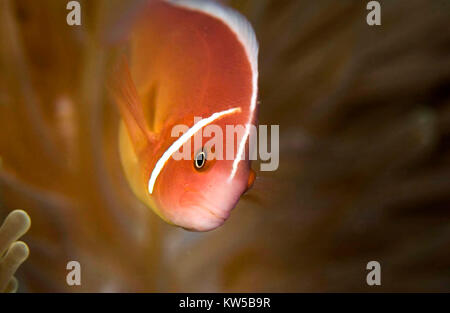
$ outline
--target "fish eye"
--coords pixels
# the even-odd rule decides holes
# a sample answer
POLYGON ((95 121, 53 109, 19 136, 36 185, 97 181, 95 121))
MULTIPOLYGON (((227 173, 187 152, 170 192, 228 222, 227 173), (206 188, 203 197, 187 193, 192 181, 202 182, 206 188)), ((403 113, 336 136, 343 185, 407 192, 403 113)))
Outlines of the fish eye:
POLYGON ((203 168, 206 162, 207 154, 206 156, 206 151, 203 149, 196 154, 196 155, 194 159, 194 165, 196 169, 199 169, 203 168))

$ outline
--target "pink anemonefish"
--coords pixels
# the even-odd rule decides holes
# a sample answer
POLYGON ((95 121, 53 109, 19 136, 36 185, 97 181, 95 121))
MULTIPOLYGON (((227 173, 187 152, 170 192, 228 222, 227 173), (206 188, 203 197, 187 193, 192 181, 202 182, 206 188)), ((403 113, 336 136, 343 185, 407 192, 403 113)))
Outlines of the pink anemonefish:
MULTIPOLYGON (((124 57, 114 78, 112 95, 119 108, 122 120, 119 133, 119 146, 122 165, 127 179, 135 195, 167 222, 190 230, 205 231, 215 229, 224 223, 244 192, 252 186, 255 176, 247 156, 250 126, 257 123, 258 44, 252 27, 242 15, 233 10, 213 1, 199 0, 168 1, 148 0, 130 29, 130 67, 124 57), (192 150, 191 160, 176 160, 171 156, 191 138, 210 124, 218 125, 226 134, 225 125, 243 125, 245 132, 240 141, 223 136, 223 147, 233 143, 235 158, 230 160, 211 159, 207 156, 214 148, 205 146, 199 151, 192 150), (187 125, 190 129, 179 137, 171 137, 172 127, 180 124, 187 125), (202 117, 200 121, 195 122, 193 117, 202 117)), ((202 146, 208 139, 205 135, 202 140, 202 146)))

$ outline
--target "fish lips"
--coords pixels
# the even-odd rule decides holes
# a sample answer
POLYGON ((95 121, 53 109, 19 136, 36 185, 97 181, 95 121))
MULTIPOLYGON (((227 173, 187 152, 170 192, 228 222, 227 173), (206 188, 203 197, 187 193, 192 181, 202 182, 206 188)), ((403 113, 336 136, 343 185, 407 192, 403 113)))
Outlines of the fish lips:
POLYGON ((229 217, 231 212, 239 200, 241 193, 237 195, 232 195, 228 194, 226 198, 220 196, 216 197, 210 197, 213 201, 207 199, 202 195, 194 191, 186 191, 180 198, 179 203, 180 205, 178 209, 170 214, 169 218, 173 223, 190 231, 210 231, 221 226, 229 217))

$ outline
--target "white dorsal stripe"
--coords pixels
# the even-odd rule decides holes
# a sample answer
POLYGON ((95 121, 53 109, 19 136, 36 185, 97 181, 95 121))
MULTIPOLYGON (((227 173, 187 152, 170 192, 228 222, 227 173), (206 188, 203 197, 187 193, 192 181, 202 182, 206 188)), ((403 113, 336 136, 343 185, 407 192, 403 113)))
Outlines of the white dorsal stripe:
POLYGON ((181 136, 165 151, 161 157, 157 162, 150 176, 148 184, 148 190, 150 194, 152 194, 156 180, 163 168, 166 163, 173 154, 177 151, 198 131, 205 126, 213 122, 223 116, 239 112, 241 111, 241 107, 233 108, 219 112, 214 113, 207 118, 202 119, 195 124, 185 133, 181 136))
POLYGON ((257 40, 252 26, 243 15, 236 11, 212 0, 166 0, 170 3, 174 5, 192 10, 206 13, 220 20, 228 26, 236 35, 244 47, 252 68, 253 74, 257 73, 258 69, 258 51, 259 49, 257 40))
POLYGON ((249 136, 251 123, 253 122, 257 99, 258 67, 258 43, 253 29, 251 25, 244 16, 230 8, 224 6, 212 0, 168 0, 168 2, 178 6, 206 13, 224 22, 236 35, 244 47, 251 66, 252 74, 252 93, 250 107, 249 119, 246 125, 246 131, 240 142, 236 158, 234 159, 232 171, 229 177, 228 181, 231 182, 237 171, 239 163, 244 157, 245 149, 245 145, 249 136))

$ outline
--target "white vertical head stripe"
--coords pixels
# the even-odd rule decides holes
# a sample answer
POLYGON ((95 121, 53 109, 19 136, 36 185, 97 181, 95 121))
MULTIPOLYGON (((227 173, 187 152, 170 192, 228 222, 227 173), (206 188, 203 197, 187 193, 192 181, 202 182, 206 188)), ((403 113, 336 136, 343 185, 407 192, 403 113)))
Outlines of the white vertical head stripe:
POLYGON ((256 106, 257 96, 257 87, 258 73, 256 72, 253 76, 252 86, 253 86, 249 119, 246 125, 245 133, 239 144, 239 147, 236 158, 234 159, 232 171, 228 179, 228 182, 231 182, 235 175, 240 161, 243 159, 245 151, 245 146, 250 133, 251 128, 251 124, 253 120, 253 117, 256 106))
POLYGON ((237 107, 233 108, 219 112, 214 113, 210 116, 208 118, 202 119, 191 127, 188 131, 181 136, 165 151, 161 157, 157 162, 150 176, 148 184, 148 190, 151 195, 158 176, 162 170, 165 164, 172 155, 177 151, 198 131, 205 126, 209 124, 223 116, 239 112, 241 111, 241 107, 237 107))

